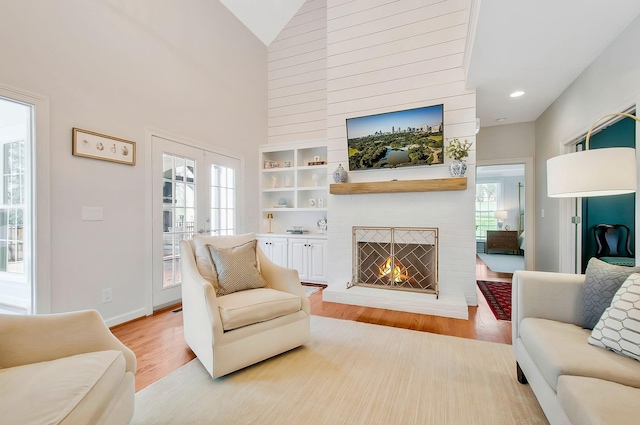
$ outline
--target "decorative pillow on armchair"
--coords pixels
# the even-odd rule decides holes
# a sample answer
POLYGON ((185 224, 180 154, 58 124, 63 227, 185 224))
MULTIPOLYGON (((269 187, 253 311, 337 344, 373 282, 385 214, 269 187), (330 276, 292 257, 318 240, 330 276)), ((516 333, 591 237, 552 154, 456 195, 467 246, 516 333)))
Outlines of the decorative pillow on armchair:
POLYGON ((584 300, 583 321, 583 328, 589 329, 593 329, 606 309, 610 306, 614 295, 625 281, 631 274, 640 272, 640 267, 628 267, 609 264, 594 257, 590 259, 585 272, 584 300))
POLYGON ((244 290, 266 287, 266 283, 258 270, 258 266, 256 258, 256 252, 257 240, 254 240, 233 248, 217 248, 211 245, 207 245, 209 249, 212 267, 217 276, 218 286, 216 292, 218 296, 228 295, 228 294, 244 290))
POLYGON ((226 236, 207 236, 195 235, 193 239, 195 249, 196 263, 198 269, 202 277, 213 285, 216 291, 218 290, 218 283, 216 273, 212 266, 208 245, 218 248, 230 248, 239 246, 255 239, 255 233, 246 233, 246 234, 226 236))
POLYGON ((621 355, 640 361, 640 274, 633 272, 616 293, 610 307, 606 309, 601 318, 594 328, 588 342, 593 345, 609 349, 621 355))

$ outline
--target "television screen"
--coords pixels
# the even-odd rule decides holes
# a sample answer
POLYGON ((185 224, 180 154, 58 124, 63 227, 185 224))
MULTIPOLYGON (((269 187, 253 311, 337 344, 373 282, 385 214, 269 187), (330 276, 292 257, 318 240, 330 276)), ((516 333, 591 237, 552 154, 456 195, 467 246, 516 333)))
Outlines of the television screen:
POLYGON ((348 119, 346 120, 347 130, 349 165, 349 171, 437 164, 443 163, 443 104, 426 107, 348 119))

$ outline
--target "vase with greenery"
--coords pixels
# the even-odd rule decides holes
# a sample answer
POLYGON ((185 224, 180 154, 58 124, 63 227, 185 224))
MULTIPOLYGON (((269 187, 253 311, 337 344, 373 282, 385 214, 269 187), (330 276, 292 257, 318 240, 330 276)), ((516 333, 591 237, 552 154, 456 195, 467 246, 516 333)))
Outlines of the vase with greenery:
POLYGON ((466 163, 463 159, 469 156, 469 151, 472 145, 472 143, 467 140, 461 141, 457 138, 449 141, 445 151, 448 157, 453 160, 449 166, 450 172, 453 177, 463 177, 466 171, 467 167, 466 163))

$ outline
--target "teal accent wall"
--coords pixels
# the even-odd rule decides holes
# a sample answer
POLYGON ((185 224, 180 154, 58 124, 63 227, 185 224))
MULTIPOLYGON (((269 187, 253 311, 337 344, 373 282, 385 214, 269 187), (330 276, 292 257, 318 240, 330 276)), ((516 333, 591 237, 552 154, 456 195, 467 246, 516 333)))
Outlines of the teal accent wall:
MULTIPOLYGON (((594 227, 598 224, 626 224, 631 230, 631 250, 634 251, 635 237, 635 202, 636 194, 610 196, 583 198, 582 203, 582 270, 583 274, 590 257, 595 256, 597 246, 593 234, 594 227)), ((595 149, 611 147, 628 147, 635 148, 635 121, 629 118, 624 119, 610 126, 591 137, 589 149, 595 149)), ((598 173, 599 169, 592 172, 598 173)))

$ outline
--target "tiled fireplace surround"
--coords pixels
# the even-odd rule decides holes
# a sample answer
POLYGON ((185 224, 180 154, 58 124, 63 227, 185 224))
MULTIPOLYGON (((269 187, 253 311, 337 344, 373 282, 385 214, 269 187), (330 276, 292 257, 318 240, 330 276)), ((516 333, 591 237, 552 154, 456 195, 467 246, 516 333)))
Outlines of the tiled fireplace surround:
POLYGON ((474 196, 475 178, 469 175, 466 191, 446 191, 374 194, 332 195, 329 199, 329 251, 328 255, 329 273, 328 288, 323 291, 323 299, 327 301, 466 319, 468 315, 467 305, 477 305, 475 282, 475 227, 474 196), (362 287, 345 288, 352 278, 352 230, 353 226, 392 227, 435 227, 439 229, 439 280, 440 296, 402 291, 362 287))

